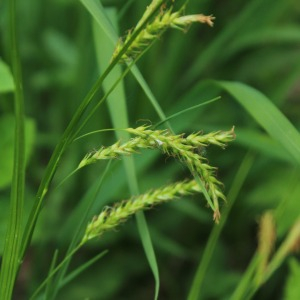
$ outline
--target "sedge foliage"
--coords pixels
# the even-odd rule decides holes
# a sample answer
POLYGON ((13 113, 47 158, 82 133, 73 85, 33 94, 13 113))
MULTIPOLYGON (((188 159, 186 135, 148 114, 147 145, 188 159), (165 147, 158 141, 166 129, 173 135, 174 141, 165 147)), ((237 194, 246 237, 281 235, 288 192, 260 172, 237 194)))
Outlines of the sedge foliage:
POLYGON ((36 2, 29 6, 20 1, 13 0, 1 10, 0 86, 1 100, 0 180, 1 196, 1 250, 0 299, 34 299, 41 296, 47 299, 79 299, 88 297, 98 299, 252 299, 297 299, 300 289, 294 284, 299 276, 297 258, 290 259, 299 249, 299 162, 300 144, 297 93, 300 70, 298 50, 300 42, 297 1, 234 1, 227 5, 214 1, 146 1, 83 0, 79 2, 55 1, 46 5, 36 2), (221 100, 213 102, 220 94, 221 100))

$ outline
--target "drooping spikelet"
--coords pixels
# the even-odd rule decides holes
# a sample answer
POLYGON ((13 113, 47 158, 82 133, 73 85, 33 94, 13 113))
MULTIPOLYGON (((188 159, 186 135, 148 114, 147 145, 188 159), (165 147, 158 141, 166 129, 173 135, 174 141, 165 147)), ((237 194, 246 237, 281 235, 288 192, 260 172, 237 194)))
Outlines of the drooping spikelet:
POLYGON ((131 198, 130 200, 118 202, 112 207, 107 207, 103 209, 101 213, 90 222, 87 227, 80 245, 82 245, 89 240, 102 235, 106 231, 114 228, 123 222, 125 222, 130 216, 139 211, 151 208, 154 205, 173 200, 178 198, 178 197, 201 192, 201 189, 194 179, 189 181, 184 181, 169 185, 160 189, 157 189, 136 197, 131 198))
POLYGON ((202 14, 190 15, 183 15, 184 10, 184 6, 176 12, 173 12, 173 8, 166 10, 161 5, 161 9, 158 15, 150 22, 146 25, 144 29, 140 30, 140 27, 145 19, 149 16, 151 12, 155 7, 156 2, 160 1, 153 1, 148 7, 145 13, 134 29, 129 32, 124 40, 120 39, 116 46, 115 50, 113 54, 113 59, 117 57, 122 50, 125 45, 130 42, 131 43, 126 50, 126 52, 120 57, 122 58, 118 61, 122 63, 132 61, 141 53, 150 46, 156 40, 161 36, 166 29, 171 28, 180 29, 178 30, 186 31, 189 26, 193 23, 197 22, 204 23, 208 24, 209 26, 213 26, 214 16, 206 16, 202 14), (132 39, 133 36, 138 30, 139 32, 133 41, 132 39))

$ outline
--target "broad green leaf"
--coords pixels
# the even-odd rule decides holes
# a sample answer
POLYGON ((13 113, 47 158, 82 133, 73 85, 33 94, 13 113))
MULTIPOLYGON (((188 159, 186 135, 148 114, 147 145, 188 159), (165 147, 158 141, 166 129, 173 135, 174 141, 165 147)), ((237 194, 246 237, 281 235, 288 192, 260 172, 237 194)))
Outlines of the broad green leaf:
POLYGON ((300 135, 298 131, 276 106, 263 94, 255 89, 242 83, 234 82, 218 81, 217 84, 231 94, 236 101, 243 106, 248 113, 256 120, 259 125, 265 129, 272 138, 280 143, 285 148, 287 155, 292 156, 295 161, 300 165, 300 135))
POLYGON ((294 161, 292 157, 286 155, 285 148, 278 142, 265 133, 261 132, 259 129, 253 130, 255 129, 241 128, 237 127, 235 131, 237 137, 235 142, 252 149, 259 153, 266 155, 267 157, 271 157, 279 160, 286 161, 293 164, 294 161))
POLYGON ((111 43, 115 44, 117 42, 118 38, 118 37, 114 28, 111 22, 110 22, 100 1, 92 0, 80 0, 81 2, 92 16, 93 18, 104 32, 109 39, 110 39, 111 43))
POLYGON ((296 45, 300 43, 300 35, 299 28, 295 26, 284 26, 286 27, 272 28, 265 28, 259 31, 251 31, 247 34, 242 36, 232 44, 229 47, 228 52, 228 56, 234 56, 237 52, 254 46, 258 46, 262 44, 266 45, 267 44, 278 44, 282 45, 291 44, 296 44, 296 45))
POLYGON ((280 200, 278 207, 276 208, 275 215, 277 222, 277 235, 279 239, 283 237, 286 234, 296 221, 300 214, 300 187, 299 183, 300 179, 300 175, 299 168, 295 168, 293 171, 289 170, 284 171, 281 173, 282 179, 281 177, 283 183, 280 183, 280 179, 278 185, 286 184, 284 185, 285 190, 283 195, 280 200))
POLYGON ((11 73, 8 66, 0 59, 0 93, 10 92, 14 90, 15 86, 14 85, 14 81, 11 73))
MULTIPOLYGON (((14 139, 15 130, 14 121, 14 115, 5 115, 0 118, 0 130, 1 134, 0 145, 0 189, 8 187, 11 182, 12 178, 13 169, 14 139)), ((25 145, 26 161, 29 158, 33 148, 33 144, 35 139, 35 122, 31 119, 26 119, 25 123, 25 127, 26 141, 25 145)))

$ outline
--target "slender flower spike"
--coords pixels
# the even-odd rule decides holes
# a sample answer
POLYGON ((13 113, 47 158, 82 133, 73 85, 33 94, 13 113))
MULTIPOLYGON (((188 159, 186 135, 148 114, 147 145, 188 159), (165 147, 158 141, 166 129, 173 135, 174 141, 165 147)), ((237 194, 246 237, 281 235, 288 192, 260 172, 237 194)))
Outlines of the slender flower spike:
POLYGON ((218 146, 224 149, 226 147, 227 143, 235 139, 234 127, 229 131, 221 131, 213 132, 203 135, 202 136, 200 132, 193 134, 189 135, 186 139, 188 143, 195 146, 199 146, 199 145, 203 146, 207 146, 211 144, 218 146))
POLYGON ((274 217, 272 212, 268 211, 261 217, 258 236, 258 250, 257 250, 259 257, 259 262, 256 273, 256 281, 259 285, 263 280, 271 254, 274 249, 276 238, 276 229, 274 217))
POLYGON ((133 41, 131 40, 134 33, 141 29, 140 28, 142 24, 149 15, 155 6, 153 3, 158 1, 153 1, 149 6, 146 11, 146 12, 138 23, 135 29, 129 32, 126 37, 124 41, 120 39, 116 46, 115 50, 113 54, 113 59, 117 57, 127 43, 131 43, 122 56, 119 62, 123 63, 125 62, 129 62, 133 60, 150 46, 156 40, 163 34, 166 29, 171 28, 178 29, 183 31, 187 31, 191 24, 196 22, 208 24, 209 26, 213 26, 213 20, 216 19, 212 16, 206 16, 202 14, 189 15, 183 16, 185 5, 175 12, 172 11, 172 8, 166 10, 162 7, 159 14, 140 31, 137 35, 133 41))
POLYGON ((80 244, 82 245, 93 238, 101 236, 106 231, 115 228, 120 224, 128 219, 132 215, 138 211, 148 209, 155 205, 173 200, 179 197, 201 192, 202 192, 199 186, 193 179, 189 181, 184 181, 169 185, 163 188, 154 190, 140 196, 134 197, 129 200, 116 203, 113 207, 107 207, 103 209, 101 213, 92 220, 88 225, 82 240, 80 244))

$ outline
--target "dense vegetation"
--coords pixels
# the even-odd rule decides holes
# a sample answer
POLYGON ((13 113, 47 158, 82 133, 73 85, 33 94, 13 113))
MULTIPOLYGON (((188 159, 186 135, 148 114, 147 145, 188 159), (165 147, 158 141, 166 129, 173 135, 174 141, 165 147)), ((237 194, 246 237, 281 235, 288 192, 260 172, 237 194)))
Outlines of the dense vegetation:
POLYGON ((297 258, 300 236, 300 187, 299 183, 300 149, 300 104, 299 100, 300 72, 300 7, 297 0, 203 1, 190 0, 182 10, 183 1, 153 1, 145 16, 149 0, 13 1, 0 2, 0 190, 0 241, 2 260, 0 283, 0 299, 9 299, 13 288, 13 299, 29 299, 45 279, 49 279, 40 291, 48 299, 152 299, 158 295, 158 299, 300 299, 300 264, 297 258), (205 14, 216 18, 187 21, 171 14, 178 11, 185 15, 205 14), (175 18, 165 29, 163 15, 175 18), (144 29, 154 34, 139 37, 144 29), (97 229, 102 218, 106 226, 97 229), (158 206, 154 203, 175 200, 158 206), (132 217, 135 212, 148 208, 132 217))

